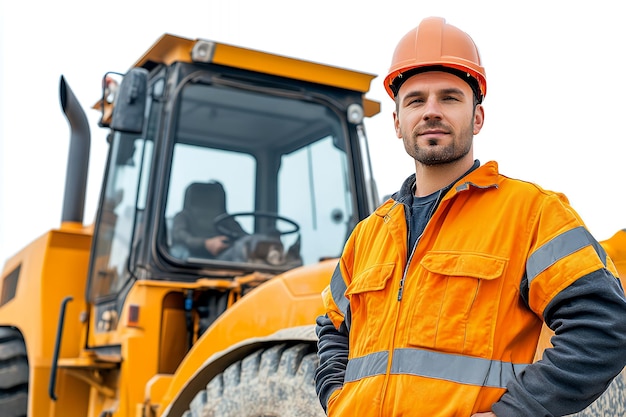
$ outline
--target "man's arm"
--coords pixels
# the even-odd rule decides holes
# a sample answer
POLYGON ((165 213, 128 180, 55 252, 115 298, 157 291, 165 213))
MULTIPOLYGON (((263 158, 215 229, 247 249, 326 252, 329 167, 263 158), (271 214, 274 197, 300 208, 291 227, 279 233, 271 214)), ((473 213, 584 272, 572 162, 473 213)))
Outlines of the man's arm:
POLYGON ((544 312, 545 323, 556 333, 552 340, 553 348, 545 350, 543 359, 529 366, 512 382, 507 386, 507 391, 492 408, 498 417, 545 416, 561 416, 577 412, 587 407, 604 392, 612 380, 626 365, 626 299, 620 283, 608 270, 602 269, 581 278, 555 296, 544 312))
POLYGON ((319 339, 318 346, 319 367, 316 371, 316 391, 321 404, 326 412, 329 397, 334 391, 343 387, 345 373, 348 360, 349 342, 348 334, 345 328, 345 324, 341 325, 340 330, 337 330, 327 315, 317 317, 316 324, 316 333, 319 339))
POLYGON ((189 225, 185 213, 179 213, 174 217, 172 225, 172 240, 173 244, 179 244, 190 250, 197 250, 205 247, 205 238, 192 235, 189 230, 189 225))

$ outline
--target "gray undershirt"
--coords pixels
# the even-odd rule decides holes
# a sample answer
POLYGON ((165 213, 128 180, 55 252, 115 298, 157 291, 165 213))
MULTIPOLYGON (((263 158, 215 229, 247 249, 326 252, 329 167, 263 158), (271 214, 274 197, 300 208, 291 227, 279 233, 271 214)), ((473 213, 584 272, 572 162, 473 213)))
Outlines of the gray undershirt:
POLYGON ((409 249, 411 252, 418 239, 422 234, 430 218, 434 212, 438 200, 442 190, 439 190, 427 196, 420 197, 413 196, 412 202, 410 206, 410 220, 409 243, 409 249))

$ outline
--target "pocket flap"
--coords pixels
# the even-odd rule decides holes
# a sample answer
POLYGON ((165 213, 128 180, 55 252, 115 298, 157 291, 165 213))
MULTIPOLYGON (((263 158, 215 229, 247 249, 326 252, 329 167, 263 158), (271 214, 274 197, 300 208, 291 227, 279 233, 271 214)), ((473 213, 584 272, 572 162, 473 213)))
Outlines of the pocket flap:
POLYGON ((508 259, 487 254, 475 253, 445 252, 428 252, 421 261, 421 265, 430 272, 448 276, 462 276, 489 280, 499 278, 503 273, 508 259))
POLYGON ((346 294, 355 294, 372 291, 380 291, 384 288, 388 279, 392 277, 395 264, 393 263, 383 264, 375 265, 357 275, 347 288, 346 294))

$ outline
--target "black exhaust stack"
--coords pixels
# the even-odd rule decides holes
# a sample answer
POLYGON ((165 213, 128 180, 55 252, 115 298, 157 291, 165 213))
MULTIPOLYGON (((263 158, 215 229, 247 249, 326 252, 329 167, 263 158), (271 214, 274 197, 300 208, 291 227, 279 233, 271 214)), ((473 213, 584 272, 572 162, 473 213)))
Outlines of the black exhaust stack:
POLYGON ((82 224, 84 216, 84 209, 86 197, 86 191, 90 149, 90 129, 86 115, 73 92, 62 75, 60 81, 60 96, 61 106, 70 126, 70 140, 69 153, 67 165, 62 216, 61 222, 77 222, 82 224))

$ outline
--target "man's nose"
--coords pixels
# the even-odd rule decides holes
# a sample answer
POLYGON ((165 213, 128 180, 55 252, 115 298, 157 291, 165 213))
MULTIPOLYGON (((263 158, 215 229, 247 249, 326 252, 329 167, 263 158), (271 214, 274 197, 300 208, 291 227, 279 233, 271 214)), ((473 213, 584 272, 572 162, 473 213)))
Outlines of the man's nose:
POLYGON ((437 99, 433 98, 428 98, 424 105, 424 112, 423 117, 426 121, 434 118, 438 118, 438 119, 442 118, 442 110, 441 105, 437 99))

